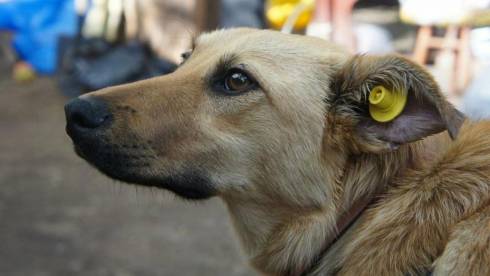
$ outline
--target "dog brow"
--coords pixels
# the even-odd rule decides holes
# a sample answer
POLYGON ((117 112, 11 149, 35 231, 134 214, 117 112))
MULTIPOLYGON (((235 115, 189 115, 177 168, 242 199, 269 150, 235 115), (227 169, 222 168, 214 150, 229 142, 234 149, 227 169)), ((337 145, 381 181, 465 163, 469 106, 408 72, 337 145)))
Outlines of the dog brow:
POLYGON ((231 68, 236 64, 238 57, 234 54, 224 54, 219 60, 216 66, 216 72, 225 72, 231 68))
POLYGON ((218 61, 216 64, 215 68, 208 77, 208 79, 212 79, 222 77, 226 74, 226 72, 232 68, 237 64, 238 56, 234 54, 224 54, 218 61))

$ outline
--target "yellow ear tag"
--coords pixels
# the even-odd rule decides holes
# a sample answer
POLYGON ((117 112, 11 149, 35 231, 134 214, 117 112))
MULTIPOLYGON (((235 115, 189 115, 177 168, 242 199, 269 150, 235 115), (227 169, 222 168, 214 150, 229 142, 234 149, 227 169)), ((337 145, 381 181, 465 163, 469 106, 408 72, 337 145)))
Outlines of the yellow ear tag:
POLYGON ((369 100, 369 110, 371 117, 375 120, 379 122, 388 122, 396 118, 403 110, 406 104, 407 98, 407 94, 400 91, 391 91, 387 89, 383 86, 376 86, 370 91, 369 100))

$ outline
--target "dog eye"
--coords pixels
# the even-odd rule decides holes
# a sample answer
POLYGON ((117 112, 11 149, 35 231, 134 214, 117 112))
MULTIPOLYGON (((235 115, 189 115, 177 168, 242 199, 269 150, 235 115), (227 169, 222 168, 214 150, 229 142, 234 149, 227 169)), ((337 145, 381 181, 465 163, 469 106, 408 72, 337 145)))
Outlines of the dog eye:
POLYGON ((187 51, 183 53, 182 52, 181 57, 183 59, 188 59, 190 56, 192 52, 191 51, 187 51))
POLYGON ((191 56, 192 52, 191 50, 189 51, 187 51, 181 54, 182 61, 180 62, 183 63, 191 56))
POLYGON ((241 70, 237 69, 233 69, 225 76, 224 83, 224 88, 226 92, 233 93, 238 93, 247 91, 251 89, 255 86, 255 83, 246 73, 241 70))

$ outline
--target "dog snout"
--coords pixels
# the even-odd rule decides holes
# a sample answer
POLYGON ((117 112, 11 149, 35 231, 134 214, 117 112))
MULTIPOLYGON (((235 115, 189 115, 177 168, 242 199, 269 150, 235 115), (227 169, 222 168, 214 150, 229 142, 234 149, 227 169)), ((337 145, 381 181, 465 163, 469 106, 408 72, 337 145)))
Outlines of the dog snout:
POLYGON ((74 139, 74 135, 91 132, 102 128, 109 125, 112 116, 107 104, 104 100, 93 97, 86 97, 80 98, 80 97, 72 100, 65 105, 65 113, 67 125, 67 133, 74 139))

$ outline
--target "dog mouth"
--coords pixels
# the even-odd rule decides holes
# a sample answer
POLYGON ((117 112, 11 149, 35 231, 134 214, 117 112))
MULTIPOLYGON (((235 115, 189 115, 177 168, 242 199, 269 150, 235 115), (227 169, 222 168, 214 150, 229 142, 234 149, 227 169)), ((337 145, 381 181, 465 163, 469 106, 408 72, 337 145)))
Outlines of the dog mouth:
POLYGON ((131 144, 120 144, 110 143, 106 137, 98 137, 98 139, 82 139, 78 141, 74 141, 74 149, 77 155, 110 177, 127 182, 132 182, 124 180, 127 178, 132 179, 139 174, 144 173, 151 168, 151 164, 157 160, 158 156, 151 151, 147 145, 131 144))
POLYGON ((96 140, 92 140, 94 139, 74 141, 74 149, 77 155, 86 161, 102 173, 110 178, 127 183, 132 184, 150 187, 154 187, 168 190, 183 198, 195 200, 206 199, 211 197, 217 194, 215 188, 211 185, 210 178, 200 170, 188 167, 180 170, 172 175, 160 175, 157 169, 153 168, 155 163, 158 163, 158 157, 148 144, 114 144, 109 142, 108 138, 100 137, 96 140))

